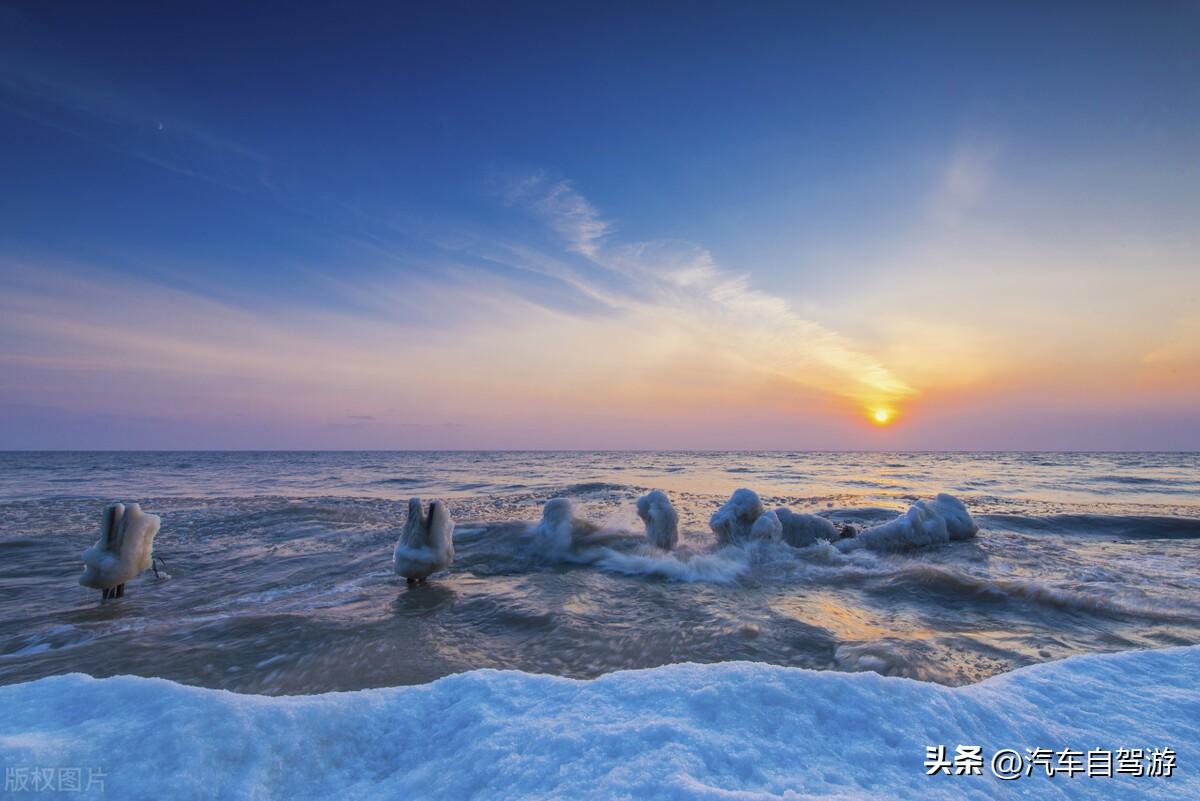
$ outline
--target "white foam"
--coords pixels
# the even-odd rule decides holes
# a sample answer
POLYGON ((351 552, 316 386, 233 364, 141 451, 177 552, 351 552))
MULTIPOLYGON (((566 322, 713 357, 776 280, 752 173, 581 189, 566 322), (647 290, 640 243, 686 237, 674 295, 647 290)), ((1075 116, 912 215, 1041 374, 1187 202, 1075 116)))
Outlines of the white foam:
MULTIPOLYGON (((750 663, 683 665, 610 674, 591 681, 488 670, 457 674, 423 686, 273 698, 193 688, 163 680, 126 677, 95 679, 77 674, 0 687, 0 762, 9 767, 83 767, 104 771, 104 792, 72 794, 80 798, 162 799, 254 798, 259 799, 563 799, 875 799, 969 799, 1038 798, 1172 801, 1200 796, 1200 693, 1200 646, 1075 658, 1016 671, 973 686, 954 688, 869 673, 820 672, 750 663), (1180 765, 1172 778, 1027 776, 1008 783, 982 776, 927 776, 923 766, 926 746, 980 745, 986 758, 1001 748, 1174 748, 1180 765)), ((886 659, 863 653, 856 665, 886 667, 886 659)))
POLYGON ((605 548, 596 553, 596 565, 603 569, 623 574, 654 576, 671 580, 691 583, 698 582, 721 584, 731 583, 750 569, 750 562, 744 552, 739 554, 738 549, 726 549, 710 554, 690 554, 683 552, 664 553, 648 548, 631 552, 622 552, 605 548))

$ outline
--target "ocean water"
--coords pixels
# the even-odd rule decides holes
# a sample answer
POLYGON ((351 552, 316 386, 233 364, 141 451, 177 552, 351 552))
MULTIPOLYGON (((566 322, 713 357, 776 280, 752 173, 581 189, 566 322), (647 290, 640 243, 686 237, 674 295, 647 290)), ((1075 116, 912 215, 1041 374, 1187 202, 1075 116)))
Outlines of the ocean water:
POLYGON ((0 622, 0 684, 77 671, 99 676, 133 674, 240 692, 294 694, 413 684, 484 666, 586 678, 621 669, 736 660, 845 671, 868 670, 959 686, 1030 664, 1073 655, 1200 643, 1200 454, 701 453, 629 452, 76 453, 0 453, 0 582, 7 608, 0 622), (762 544, 717 550, 707 517, 739 486, 757 490, 766 502, 865 526, 891 518, 915 500, 946 491, 964 500, 982 529, 974 540, 899 554, 762 544), (99 592, 79 587, 80 552, 95 541, 104 503, 135 500, 164 520, 155 545, 172 577, 159 582, 149 573, 130 583, 125 598, 101 605, 99 592), (411 496, 445 499, 456 521, 456 563, 424 585, 410 586, 391 572, 390 556, 411 496), (529 532, 547 498, 568 497, 607 533, 605 546, 561 557, 539 552, 529 532), (633 502, 651 487, 666 490, 681 515, 681 548, 670 556, 644 550, 633 502))

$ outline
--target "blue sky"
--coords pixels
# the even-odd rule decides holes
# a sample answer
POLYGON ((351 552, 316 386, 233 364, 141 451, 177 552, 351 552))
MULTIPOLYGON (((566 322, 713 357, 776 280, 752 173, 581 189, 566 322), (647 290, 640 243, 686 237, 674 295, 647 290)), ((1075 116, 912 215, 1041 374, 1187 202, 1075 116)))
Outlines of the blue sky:
POLYGON ((1200 303, 1195 259, 1200 200, 1200 9, 1194 4, 971 4, 543 5, 499 9, 457 4, 334 7, 13 3, 0 10, 0 285, 6 292, 0 354, 7 365, 0 447, 725 447, 1200 448, 1200 303), (863 423, 886 408, 888 426, 863 423))

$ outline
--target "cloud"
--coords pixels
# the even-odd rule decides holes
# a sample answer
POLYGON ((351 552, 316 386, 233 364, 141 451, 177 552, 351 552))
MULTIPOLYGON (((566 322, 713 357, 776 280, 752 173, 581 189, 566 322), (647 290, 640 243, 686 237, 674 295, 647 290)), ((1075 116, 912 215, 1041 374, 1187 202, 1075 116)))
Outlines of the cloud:
POLYGON ((513 183, 505 195, 507 202, 525 207, 547 223, 565 240, 571 250, 591 258, 595 258, 603 241, 609 234, 610 226, 587 200, 577 192, 568 180, 551 180, 544 171, 537 171, 513 183))
MULTIPOLYGON (((181 432, 218 431, 222 421, 251 430, 255 420, 273 434, 258 444, 277 447, 289 428, 318 438, 297 440, 329 447, 319 432, 352 431, 372 447, 435 446, 442 435, 468 447, 687 445, 688 433, 741 418, 751 428, 764 410, 817 427, 817 413, 903 399, 914 391, 882 363, 837 332, 797 314, 785 299, 754 287, 750 275, 726 271, 706 249, 685 242, 620 242, 611 224, 570 185, 538 174, 518 185, 509 199, 562 239, 558 249, 482 235, 461 237, 434 260, 437 269, 381 271, 322 283, 319 299, 281 304, 277 298, 205 293, 73 263, 0 261, 0 362, 10 379, 0 391, 0 405, 55 404, 74 416, 94 414, 167 419, 181 432), (668 424, 675 427, 672 441, 651 439, 668 424), (562 288, 551 292, 531 274, 562 288)), ((697 439, 693 444, 733 446, 736 428, 725 427, 726 439, 697 439)))
POLYGON ((613 243, 612 226, 567 181, 548 181, 542 172, 517 183, 510 195, 565 237, 570 248, 596 265, 625 278, 636 290, 624 299, 607 295, 607 302, 624 307, 628 313, 675 326, 683 336, 697 342, 712 343, 717 353, 705 346, 710 359, 718 354, 745 373, 772 376, 868 404, 894 402, 914 394, 914 390, 876 359, 833 330, 796 314, 788 300, 753 287, 750 274, 724 271, 706 249, 688 243, 668 241, 613 243))

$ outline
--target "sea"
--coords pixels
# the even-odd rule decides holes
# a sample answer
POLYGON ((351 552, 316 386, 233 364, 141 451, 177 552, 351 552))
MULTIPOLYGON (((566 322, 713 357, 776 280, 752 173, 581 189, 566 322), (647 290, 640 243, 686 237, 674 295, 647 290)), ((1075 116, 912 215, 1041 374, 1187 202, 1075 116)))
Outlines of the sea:
POLYGON ((245 693, 283 695, 415 684, 478 668, 503 668, 581 678, 634 668, 739 660, 838 671, 870 671, 952 685, 967 684, 1023 666, 1073 655, 1200 644, 1200 453, 549 452, 272 452, 0 452, 0 592, 0 685, 78 671, 98 677, 129 674, 245 693), (768 508, 783 506, 861 528, 888 521, 919 500, 947 492, 964 502, 981 530, 973 539, 906 551, 841 550, 821 542, 803 549, 769 541, 719 548, 708 519, 739 487, 756 490, 768 508), (103 507, 113 501, 136 502, 163 521, 154 545, 160 569, 129 582, 124 598, 102 602, 100 592, 80 586, 81 552, 97 540, 103 507), (393 574, 391 557, 411 497, 444 500, 455 522, 455 563, 421 585, 393 574), (604 531, 603 543, 564 555, 539 549, 534 529, 546 500, 571 498, 578 515, 604 531), (646 547, 635 500, 652 488, 665 491, 680 514, 680 545, 670 553, 646 547))

